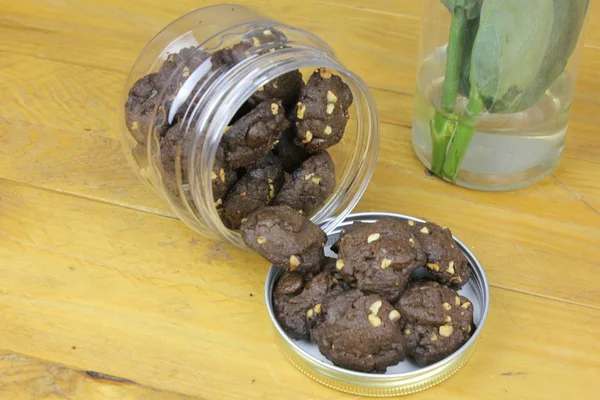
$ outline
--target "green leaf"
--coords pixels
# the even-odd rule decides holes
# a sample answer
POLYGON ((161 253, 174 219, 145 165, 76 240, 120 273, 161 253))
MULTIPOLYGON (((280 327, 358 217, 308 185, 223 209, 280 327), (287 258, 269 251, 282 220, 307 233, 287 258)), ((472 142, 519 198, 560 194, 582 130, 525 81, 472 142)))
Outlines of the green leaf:
POLYGON ((471 84, 481 96, 490 112, 513 112, 518 106, 524 92, 531 87, 541 66, 551 39, 551 33, 553 21, 553 3, 548 0, 484 0, 481 12, 480 26, 474 43, 471 64, 471 84))
POLYGON ((545 57, 533 83, 525 92, 521 97, 519 103, 515 108, 519 111, 524 110, 529 108, 539 101, 548 88, 556 81, 564 71, 569 59, 576 47, 585 19, 589 4, 589 0, 553 0, 554 14, 550 44, 546 51, 545 57))
POLYGON ((479 17, 479 12, 481 8, 481 4, 484 0, 441 0, 443 4, 447 7, 451 14, 455 13, 457 9, 465 10, 468 19, 473 19, 479 17))

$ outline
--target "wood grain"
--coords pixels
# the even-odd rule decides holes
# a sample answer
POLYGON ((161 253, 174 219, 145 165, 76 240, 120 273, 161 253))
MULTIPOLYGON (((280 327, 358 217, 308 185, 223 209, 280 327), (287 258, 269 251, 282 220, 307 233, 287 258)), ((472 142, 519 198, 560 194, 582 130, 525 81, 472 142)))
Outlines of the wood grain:
MULTIPOLYGON (((425 175, 424 169, 412 153, 407 128, 383 124, 380 163, 368 191, 356 210, 402 212, 432 219, 452 227, 456 235, 482 252, 493 283, 499 287, 512 288, 545 296, 567 299, 574 297, 585 304, 600 306, 600 297, 577 296, 582 292, 592 290, 600 276, 600 269, 593 267, 600 256, 600 249, 595 245, 600 234, 599 216, 594 206, 598 200, 594 195, 594 182, 578 181, 577 176, 586 176, 588 165, 568 159, 553 177, 531 187, 516 192, 496 193, 478 193, 451 186, 425 175), (555 274, 545 274, 549 257, 559 257, 574 264, 569 270, 560 270, 555 274), (581 198, 561 183, 562 171, 568 171, 574 186, 588 187, 587 196, 581 198), (394 193, 398 180, 411 195, 400 200, 387 194, 394 193), (452 211, 466 206, 470 210, 459 219, 454 219, 452 211), (445 202, 441 204, 430 194, 445 190, 445 202), (511 264, 510 273, 506 273, 506 261, 515 259, 511 264), (568 214, 561 215, 559 210, 570 209, 568 214), (570 280, 563 280, 566 274, 570 275, 570 280)), ((0 152, 6 163, 1 176, 11 180, 56 191, 172 217, 172 212, 143 184, 130 171, 124 161, 117 141, 93 135, 81 135, 68 131, 47 132, 36 127, 12 127, 19 130, 19 140, 13 140, 0 152), (37 160, 44 160, 44 168, 40 168, 37 160)))
MULTIPOLYGON (((20 120, 26 112, 33 121, 44 121, 47 125, 92 130, 98 132, 115 131, 116 121, 114 112, 118 109, 126 74, 146 42, 167 23, 182 13, 213 2, 205 1, 193 2, 186 0, 178 3, 178 11, 168 6, 163 6, 149 14, 143 11, 150 0, 138 2, 134 5, 113 1, 99 3, 93 0, 85 0, 72 5, 69 1, 36 4, 35 8, 26 2, 13 4, 5 19, 0 19, 0 32, 12 38, 8 41, 0 43, 0 50, 9 54, 0 64, 16 67, 0 69, 1 84, 7 93, 16 95, 5 104, 0 105, 0 115, 20 120), (40 93, 60 93, 59 99, 64 97, 78 106, 71 111, 77 111, 79 118, 64 118, 58 109, 63 102, 43 102, 40 93), (104 118, 98 125, 91 124, 94 118, 104 118), (50 14, 54 18, 40 18, 50 14), (51 74, 39 74, 49 70, 51 74)), ((310 2, 311 6, 297 8, 291 14, 289 2, 273 1, 255 2, 248 0, 240 3, 254 7, 269 16, 275 16, 290 24, 309 29, 321 36, 336 49, 341 59, 373 87, 409 94, 414 92, 414 78, 416 73, 419 27, 417 2, 376 2, 365 10, 357 5, 340 7, 340 1, 310 2), (331 30, 329 22, 318 17, 322 15, 335 15, 341 12, 344 16, 345 30, 331 30), (361 57, 366 50, 370 57, 361 57), (378 24, 371 23, 374 17, 378 24)), ((600 66, 599 48, 588 46, 583 50, 580 79, 576 94, 572 128, 568 136, 567 156, 587 159, 596 162, 600 161, 600 136, 595 134, 599 116, 593 111, 599 104, 593 89, 600 85, 596 72, 600 66)), ((399 109, 390 113, 394 121, 410 125, 412 107, 407 112, 399 109)), ((600 12, 593 6, 588 20, 594 20, 600 12)), ((588 28, 586 38, 593 35, 596 29, 588 28)))
POLYGON ((0 106, 0 118, 58 128, 92 133, 108 137, 115 137, 117 106, 120 102, 124 83, 124 75, 95 68, 84 67, 72 64, 45 60, 30 56, 10 55, 0 58, 0 93, 7 94, 0 106))
POLYGON ((112 380, 94 378, 82 371, 76 371, 57 365, 34 360, 0 350, 0 398, 14 400, 25 400, 40 399, 51 400, 74 399, 97 400, 115 399, 124 400, 191 400, 198 399, 179 394, 161 391, 131 383, 116 382, 112 380))
MULTIPOLYGON (((205 0, 181 0, 177 2, 97 0, 25 0, 1 3, 0 10, 0 132, 0 327, 0 347, 12 351, 0 353, 0 399, 189 399, 183 395, 157 391, 149 387, 211 399, 354 399, 316 384, 290 366, 275 345, 262 294, 266 265, 259 257, 197 235, 182 224, 156 195, 134 176, 120 150, 118 116, 126 74, 143 46, 162 27, 185 12, 216 2, 205 0), (77 371, 88 369, 126 378, 148 387, 94 381, 77 371), (65 365, 74 369, 18 358, 12 352, 65 365)), ((481 259, 492 286, 492 310, 478 352, 461 373, 417 398, 480 399, 592 399, 600 388, 597 338, 600 333, 600 193, 599 77, 600 59, 600 5, 592 3, 564 158, 554 174, 532 187, 505 193, 482 193, 451 186, 426 175, 411 146, 411 126, 421 7, 421 1, 360 0, 237 0, 283 22, 313 31, 334 47, 343 62, 371 85, 381 117, 382 143, 377 171, 356 211, 390 211, 425 217, 449 226, 481 259)))
POLYGON ((174 217, 174 213, 169 210, 167 205, 146 185, 137 179, 124 156, 121 144, 118 140, 91 134, 82 134, 77 131, 58 129, 32 123, 0 119, 0 139, 7 139, 5 146, 0 147, 0 166, 2 178, 21 182, 59 192, 133 208, 152 213, 174 217))
MULTIPOLYGON (((4 35, 1 29, 9 29, 11 34, 17 33, 13 40, 0 44, 0 51, 38 56, 41 45, 49 46, 53 51, 41 51, 42 57, 83 65, 99 65, 112 70, 128 71, 143 46, 161 29, 169 22, 184 13, 216 2, 207 0, 182 0, 175 5, 161 5, 146 16, 148 8, 155 4, 154 0, 137 1, 134 5, 114 0, 100 2, 92 0, 79 1, 74 8, 71 2, 62 0, 31 7, 31 3, 15 4, 9 8, 7 17, 0 24, 0 34, 4 35), (33 44, 20 45, 26 37, 33 44), (54 16, 48 19, 41 18, 45 13, 54 16), (130 26, 119 30, 125 23, 130 26), (99 48, 107 49, 101 52, 95 50, 99 48)), ((335 20, 326 19, 322 16, 340 14, 340 7, 336 5, 313 2, 298 7, 295 2, 272 0, 261 1, 251 0, 241 0, 236 3, 249 6, 273 18, 277 18, 288 24, 307 29, 320 36, 334 48, 342 60, 347 61, 348 66, 373 86, 408 91, 412 88, 414 80, 413 71, 416 65, 417 37, 419 30, 419 21, 385 14, 375 25, 360 9, 344 8, 343 18, 338 18, 338 23, 344 20, 345 29, 334 29, 335 20), (402 46, 403 54, 392 50, 399 43, 411 43, 411 49, 402 46), (377 57, 362 57, 366 51, 377 57), (373 42, 373 37, 381 38, 373 42)))
MULTIPOLYGON (((200 7, 216 3, 209 0, 184 0, 177 2, 177 6, 163 5, 157 8, 150 6, 155 0, 138 1, 132 4, 112 0, 100 2, 93 0, 78 1, 74 5, 71 1, 62 0, 32 5, 27 1, 12 4, 4 19, 0 20, 0 33, 11 36, 11 41, 0 43, 0 51, 28 55, 77 64, 127 72, 144 45, 169 22, 184 13, 200 7), (102 47, 102 52, 94 50, 102 47), (43 18, 47 14, 52 18, 43 18)), ((292 25, 309 30, 320 36, 334 48, 343 62, 362 77, 373 87, 390 89, 412 94, 417 61, 419 27, 418 12, 420 2, 400 1, 385 1, 366 7, 342 5, 343 1, 312 1, 299 8, 292 1, 275 1, 240 0, 236 3, 252 7, 266 15, 292 25), (337 14, 339 23, 344 22, 344 29, 332 29, 337 14), (363 57, 366 51, 370 57, 363 57), (332 17, 323 18, 324 14, 332 17)), ((593 8, 588 19, 593 20, 600 13, 593 8)), ((591 45, 585 50, 598 50, 596 45, 591 45)), ((588 29, 588 36, 597 30, 588 29)))
MULTIPOLYGON (((0 189, 2 196, 1 210, 6 228, 0 228, 0 255, 5 262, 0 268, 3 278, 0 284, 0 324, 5 327, 0 346, 83 369, 97 370, 144 384, 212 399, 272 398, 293 399, 302 398, 339 399, 347 397, 310 381, 292 367, 276 347, 261 293, 267 266, 258 256, 200 239, 175 220, 113 206, 2 182, 0 189)), ((577 390, 583 399, 586 391, 583 384, 600 371, 597 356, 600 347, 594 339, 599 332, 595 323, 600 317, 600 309, 580 306, 506 290, 493 289, 491 314, 476 357, 456 377, 421 397, 426 398, 455 396, 470 393, 466 381, 499 382, 484 385, 476 398, 508 398, 529 386, 531 380, 522 378, 510 379, 503 374, 514 372, 530 374, 534 383, 543 376, 557 378, 565 369, 579 372, 563 375, 564 388, 553 389, 536 386, 540 398, 555 391, 577 390)))
MULTIPOLYGON (((82 134, 89 133, 116 138, 118 134, 118 112, 121 108, 126 72, 103 69, 114 66, 107 63, 93 67, 19 54, 9 54, 0 60, 0 91, 6 94, 6 101, 0 104, 0 118, 24 122, 30 122, 60 129, 74 130, 82 134), (47 100, 50 95, 53 101, 47 100)), ((600 68, 600 50, 586 48, 583 53, 581 74, 577 88, 565 153, 565 157, 600 163, 600 136, 596 132, 600 117, 595 111, 600 104, 593 89, 600 86, 600 80, 594 72, 600 68)), ((404 88, 405 92, 373 88, 382 122, 411 127, 413 103, 413 78, 409 78, 410 86, 404 88)), ((135 55, 130 55, 132 64, 135 55)), ((101 46, 112 46, 109 42, 101 46)))

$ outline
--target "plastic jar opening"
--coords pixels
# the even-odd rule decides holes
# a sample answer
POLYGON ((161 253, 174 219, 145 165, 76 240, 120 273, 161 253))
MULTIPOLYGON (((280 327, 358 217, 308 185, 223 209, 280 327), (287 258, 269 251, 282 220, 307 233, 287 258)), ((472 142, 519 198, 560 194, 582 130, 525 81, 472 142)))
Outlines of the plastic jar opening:
POLYGON ((179 123, 185 127, 186 143, 176 156, 175 168, 177 190, 166 190, 165 172, 161 163, 161 135, 155 124, 149 129, 146 152, 148 164, 143 172, 139 160, 133 161, 144 177, 169 203, 177 215, 189 226, 196 231, 218 237, 241 248, 246 248, 238 232, 230 230, 222 223, 214 203, 211 176, 219 144, 230 123, 249 98, 267 83, 282 75, 299 69, 305 78, 317 68, 328 67, 349 86, 354 98, 344 136, 341 142, 327 150, 335 161, 337 185, 333 193, 310 219, 317 224, 330 219, 324 230, 332 229, 350 213, 366 189, 376 164, 379 141, 379 124, 375 103, 365 83, 339 63, 330 47, 313 34, 268 20, 243 7, 232 5, 218 5, 197 10, 174 22, 158 34, 142 53, 128 81, 127 92, 131 87, 132 82, 145 72, 138 64, 148 65, 149 60, 153 60, 149 71, 157 71, 165 58, 190 42, 198 52, 212 52, 239 42, 247 33, 257 29, 276 29, 288 37, 284 47, 265 51, 252 51, 229 69, 208 74, 206 61, 193 70, 186 71, 185 62, 175 68, 166 87, 170 87, 173 79, 187 73, 191 82, 184 82, 173 97, 165 88, 157 97, 152 119, 173 122, 174 108, 169 109, 166 105, 180 104, 191 98, 195 99, 185 109, 179 123), (216 18, 207 32, 198 32, 191 23, 216 18), (202 85, 196 84, 204 78, 202 85))

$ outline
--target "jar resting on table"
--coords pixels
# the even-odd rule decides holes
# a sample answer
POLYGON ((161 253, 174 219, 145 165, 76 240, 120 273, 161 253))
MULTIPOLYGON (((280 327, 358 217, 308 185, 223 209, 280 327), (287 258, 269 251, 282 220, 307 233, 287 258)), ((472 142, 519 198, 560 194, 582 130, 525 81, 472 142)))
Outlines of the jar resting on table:
MULTIPOLYGON (((278 85, 304 85, 304 81, 319 72, 326 78, 339 77, 352 96, 352 105, 346 110, 340 109, 347 121, 342 140, 327 149, 335 166, 335 186, 326 200, 310 216, 312 221, 318 224, 328 220, 325 230, 334 227, 349 214, 364 192, 375 167, 379 141, 379 123, 374 101, 365 83, 340 63, 328 45, 312 33, 279 23, 238 5, 217 5, 196 10, 173 22, 161 31, 141 52, 127 79, 121 111, 122 142, 128 160, 140 177, 165 199, 180 219, 197 232, 218 237, 237 246, 246 248, 237 231, 226 226, 218 212, 224 200, 218 196, 231 189, 230 179, 234 181, 241 172, 236 167, 264 145, 270 150, 286 139, 277 132, 286 126, 285 119, 306 112, 296 98, 276 98, 278 85), (218 167, 225 156, 220 145, 227 131, 236 128, 235 121, 252 121, 248 111, 253 110, 259 125, 276 133, 270 140, 240 152, 226 160, 232 168, 225 170, 218 167)), ((307 129, 298 135, 305 146, 313 146, 315 154, 326 137, 312 134, 307 129)), ((327 112, 333 120, 344 100, 327 92, 327 112)), ((245 143, 252 143, 254 133, 259 138, 262 131, 249 129, 245 134, 245 143)), ((293 156, 280 151, 279 156, 285 165, 293 156)), ((325 134, 331 135, 332 128, 328 125, 324 128, 325 134)), ((274 197, 272 185, 269 200, 274 197)))

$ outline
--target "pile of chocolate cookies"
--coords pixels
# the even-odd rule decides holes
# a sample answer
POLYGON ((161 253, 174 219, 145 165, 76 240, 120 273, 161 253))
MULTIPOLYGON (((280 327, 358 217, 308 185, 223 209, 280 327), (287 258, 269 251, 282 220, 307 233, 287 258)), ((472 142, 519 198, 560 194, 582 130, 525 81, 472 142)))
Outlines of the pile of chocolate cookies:
MULTIPOLYGON (((231 121, 219 144, 211 177, 214 203, 224 224, 230 229, 237 230, 250 213, 268 205, 288 205, 299 213, 309 216, 317 210, 333 192, 336 185, 334 162, 326 149, 340 142, 344 134, 353 98, 350 88, 336 75, 326 68, 320 68, 312 74, 305 84, 301 72, 297 70, 281 75, 262 87, 247 100, 231 121)), ((170 55, 157 72, 146 76, 136 82, 131 89, 125 106, 126 122, 129 131, 142 151, 147 145, 148 134, 151 128, 160 143, 163 185, 175 196, 180 196, 181 185, 176 184, 179 171, 184 184, 188 178, 186 159, 195 136, 188 129, 191 110, 195 109, 210 82, 225 73, 245 58, 259 56, 286 47, 287 39, 283 33, 272 28, 261 28, 247 33, 239 44, 210 53, 191 47, 170 55), (196 84, 191 96, 179 100, 180 90, 197 71, 209 71, 196 84), (167 99, 154 115, 157 99, 162 92, 167 99)))
POLYGON ((338 259, 325 257, 326 233, 288 205, 263 208, 250 214, 241 226, 242 236, 246 244, 272 263, 286 270, 275 286, 273 296, 275 315, 281 326, 292 339, 309 340, 317 344, 320 352, 337 366, 357 371, 383 373, 388 367, 399 363, 409 356, 420 366, 426 366, 441 360, 456 351, 470 338, 474 331, 472 302, 456 292, 469 281, 470 271, 467 260, 453 238, 450 230, 430 222, 424 223, 386 218, 373 223, 355 223, 341 232, 340 239, 330 248, 338 255, 338 259), (427 271, 427 277, 415 278, 416 270, 427 271))

